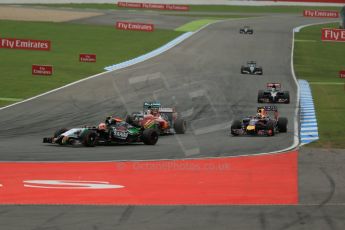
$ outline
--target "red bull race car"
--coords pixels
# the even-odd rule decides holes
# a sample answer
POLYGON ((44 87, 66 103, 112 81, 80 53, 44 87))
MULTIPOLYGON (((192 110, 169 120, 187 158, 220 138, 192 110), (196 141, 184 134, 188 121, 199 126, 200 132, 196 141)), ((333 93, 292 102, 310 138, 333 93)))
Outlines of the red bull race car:
POLYGON ((280 117, 276 106, 264 106, 257 108, 257 114, 254 116, 250 116, 246 117, 241 120, 236 120, 232 122, 231 129, 231 133, 233 136, 246 135, 260 135, 273 136, 277 133, 281 132, 282 133, 287 132, 287 126, 288 120, 284 117, 280 117))

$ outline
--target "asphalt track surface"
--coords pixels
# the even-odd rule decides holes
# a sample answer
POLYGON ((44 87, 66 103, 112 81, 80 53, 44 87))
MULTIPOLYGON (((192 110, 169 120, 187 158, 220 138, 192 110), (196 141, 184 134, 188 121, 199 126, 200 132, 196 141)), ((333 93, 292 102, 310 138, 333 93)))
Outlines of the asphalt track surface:
POLYGON ((291 146, 294 140, 294 124, 296 104, 296 85, 291 74, 290 59, 292 39, 292 28, 311 20, 289 15, 275 16, 225 21, 210 25, 168 52, 144 62, 118 71, 106 73, 97 77, 7 109, 0 111, 0 160, 5 161, 90 161, 166 159, 231 156, 277 151, 291 146), (63 127, 76 127, 95 124, 104 120, 106 116, 111 114, 123 117, 128 113, 139 110, 144 100, 159 100, 163 105, 176 107, 189 123, 188 132, 184 135, 167 136, 160 138, 156 146, 134 145, 88 148, 61 147, 41 143, 44 136, 51 136, 56 129, 63 127), (281 115, 287 117, 289 121, 287 133, 282 133, 270 138, 264 137, 233 137, 229 135, 229 128, 232 120, 256 113, 258 90, 265 88, 267 82, 281 82, 283 90, 290 90, 291 105, 277 105, 281 115), (263 68, 264 76, 244 75, 240 74, 240 66, 253 59, 263 68), (238 32, 240 27, 249 24, 255 29, 254 35, 243 35, 238 32))
MULTIPOLYGON (((153 59, 126 69, 108 74, 11 108, 0 111, 0 160, 21 161, 61 160, 68 161, 146 159, 222 156, 238 155, 278 150, 291 145, 293 138, 293 124, 294 104, 278 106, 289 119, 289 133, 278 135, 272 138, 229 137, 227 129, 213 132, 213 125, 228 123, 236 117, 255 113, 257 91, 270 81, 280 81, 285 89, 290 90, 293 102, 296 89, 290 72, 291 32, 293 27, 316 21, 296 16, 283 15, 261 18, 221 22, 208 27, 168 52, 153 59), (190 126, 187 135, 162 137, 157 146, 151 147, 141 145, 87 148, 62 148, 41 144, 41 137, 49 134, 58 127, 69 127, 82 124, 91 124, 101 120, 108 114, 124 115, 128 111, 135 111, 141 106, 142 100, 156 98, 167 104, 175 104, 185 115, 190 126), (256 60, 264 69, 264 77, 244 76, 239 74, 240 65, 249 60, 256 60), (255 30, 254 36, 238 35, 238 28, 245 24, 251 25, 255 30), (157 79, 133 84, 129 84, 129 78, 137 79, 157 79)), ((42 206, 0 206, 1 229, 12 230, 45 229, 177 229, 344 229, 344 210, 345 200, 343 175, 345 171, 342 163, 345 159, 342 152, 326 151, 321 153, 302 148, 299 159, 299 204, 295 206, 153 206, 42 206)))

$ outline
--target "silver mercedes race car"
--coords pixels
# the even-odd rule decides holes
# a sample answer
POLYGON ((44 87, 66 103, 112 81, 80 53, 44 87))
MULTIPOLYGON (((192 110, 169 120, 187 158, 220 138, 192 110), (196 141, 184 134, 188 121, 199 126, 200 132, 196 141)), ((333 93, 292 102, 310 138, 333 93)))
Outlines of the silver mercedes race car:
POLYGON ((248 26, 244 26, 242 29, 241 27, 239 33, 242 34, 253 34, 253 29, 252 29, 248 26))
POLYGON ((263 74, 263 70, 262 67, 258 67, 255 61, 248 61, 247 64, 247 66, 241 66, 241 74, 246 74, 257 75, 261 75, 263 74))

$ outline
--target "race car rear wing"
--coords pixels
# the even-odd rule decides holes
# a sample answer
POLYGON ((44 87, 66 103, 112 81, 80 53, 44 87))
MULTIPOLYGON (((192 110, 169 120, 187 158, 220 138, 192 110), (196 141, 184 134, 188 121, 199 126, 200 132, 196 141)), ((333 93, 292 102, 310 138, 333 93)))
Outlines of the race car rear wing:
POLYGON ((154 108, 158 108, 158 110, 161 106, 161 103, 159 102, 144 102, 143 107, 145 111, 145 109, 154 108))
POLYGON ((159 102, 144 102, 143 108, 144 110, 145 111, 149 109, 157 109, 160 111, 158 112, 165 113, 171 113, 175 112, 175 109, 173 108, 165 107, 161 107, 161 103, 159 102))
POLYGON ((267 83, 267 88, 275 88, 273 87, 277 88, 281 88, 281 84, 279 83, 267 83))

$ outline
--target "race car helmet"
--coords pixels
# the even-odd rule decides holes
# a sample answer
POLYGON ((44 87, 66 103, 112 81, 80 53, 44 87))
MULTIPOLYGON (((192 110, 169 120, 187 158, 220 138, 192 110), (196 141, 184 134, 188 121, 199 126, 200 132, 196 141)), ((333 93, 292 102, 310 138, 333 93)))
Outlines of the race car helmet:
POLYGON ((107 130, 106 129, 106 124, 104 123, 100 123, 98 126, 98 130, 103 131, 107 130))
POLYGON ((150 106, 148 106, 146 110, 144 112, 145 115, 147 115, 151 114, 151 111, 152 107, 150 106))
POLYGON ((265 118, 267 114, 266 113, 265 109, 261 108, 258 110, 258 116, 262 118, 265 118))
POLYGON ((110 126, 111 125, 115 125, 117 121, 112 117, 107 117, 105 123, 106 125, 110 126))

